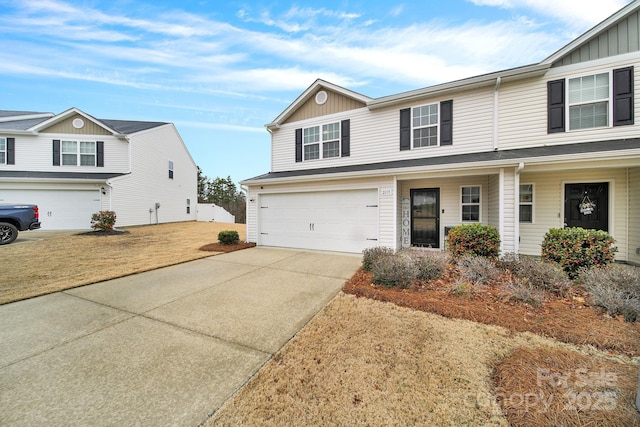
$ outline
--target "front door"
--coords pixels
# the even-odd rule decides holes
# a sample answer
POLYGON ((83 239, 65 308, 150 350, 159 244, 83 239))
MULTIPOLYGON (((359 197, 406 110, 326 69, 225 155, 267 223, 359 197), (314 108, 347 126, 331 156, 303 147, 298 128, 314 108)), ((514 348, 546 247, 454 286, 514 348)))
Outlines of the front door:
POLYGON ((608 182, 602 183, 576 184, 565 184, 565 227, 581 227, 587 229, 594 229, 608 231, 608 204, 609 200, 608 189, 608 182))
POLYGON ((411 189, 411 242, 412 246, 439 248, 439 224, 440 220, 439 215, 439 195, 440 191, 437 189, 411 189))

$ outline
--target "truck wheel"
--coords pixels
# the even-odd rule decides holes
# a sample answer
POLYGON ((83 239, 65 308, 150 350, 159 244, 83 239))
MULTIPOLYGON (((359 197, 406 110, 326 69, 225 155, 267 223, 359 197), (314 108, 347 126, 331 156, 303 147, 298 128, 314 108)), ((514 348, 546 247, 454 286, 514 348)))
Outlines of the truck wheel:
POLYGON ((0 245, 10 244, 17 238, 18 234, 18 229, 13 225, 9 223, 0 222, 0 245))

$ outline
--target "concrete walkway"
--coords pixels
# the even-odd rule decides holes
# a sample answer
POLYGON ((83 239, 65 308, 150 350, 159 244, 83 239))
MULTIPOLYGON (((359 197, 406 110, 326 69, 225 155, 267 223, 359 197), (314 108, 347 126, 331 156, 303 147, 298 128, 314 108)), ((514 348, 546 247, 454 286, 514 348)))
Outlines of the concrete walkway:
POLYGON ((203 422, 316 314, 340 289, 362 262, 357 255, 301 251, 273 248, 253 248, 0 306, 0 425, 128 426, 133 425, 197 426, 203 422))

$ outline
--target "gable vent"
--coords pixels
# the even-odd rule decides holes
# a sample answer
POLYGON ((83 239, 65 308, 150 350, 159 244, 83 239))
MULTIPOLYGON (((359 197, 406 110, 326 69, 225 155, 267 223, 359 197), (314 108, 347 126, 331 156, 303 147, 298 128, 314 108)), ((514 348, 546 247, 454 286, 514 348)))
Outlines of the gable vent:
POLYGON ((327 101, 328 97, 328 95, 326 91, 320 91, 316 94, 315 98, 315 102, 319 105, 320 105, 324 104, 327 101))

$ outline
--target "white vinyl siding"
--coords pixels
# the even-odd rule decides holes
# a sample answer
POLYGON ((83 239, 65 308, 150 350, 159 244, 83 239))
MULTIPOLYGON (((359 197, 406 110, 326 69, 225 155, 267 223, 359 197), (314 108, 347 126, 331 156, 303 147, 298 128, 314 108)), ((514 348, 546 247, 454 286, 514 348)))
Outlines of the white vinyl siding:
MULTIPOLYGON (((350 157, 334 157, 313 164, 313 167, 332 167, 410 159, 424 156, 424 150, 399 150, 399 109, 442 102, 445 98, 428 99, 372 111, 365 108, 281 125, 279 129, 273 130, 271 150, 271 172, 309 169, 311 163, 295 162, 295 129, 304 128, 350 119, 350 157)), ((482 88, 472 91, 458 93, 445 99, 453 99, 453 145, 428 147, 429 156, 443 156, 493 150, 493 88, 482 88)))
MULTIPOLYGON (((578 143, 605 139, 609 140, 631 138, 637 137, 638 131, 638 119, 640 112, 640 100, 636 93, 634 104, 636 121, 634 125, 627 126, 605 127, 582 129, 578 131, 569 131, 569 113, 565 119, 567 132, 547 133, 547 81, 572 78, 578 74, 583 75, 609 73, 614 69, 635 65, 634 80, 634 88, 640 87, 640 61, 636 58, 632 59, 621 60, 613 58, 606 61, 601 61, 597 64, 582 63, 579 67, 575 65, 571 66, 552 68, 543 78, 535 78, 512 82, 504 82, 499 89, 499 100, 498 141, 499 149, 503 150, 548 145, 578 143)), ((458 130, 454 120, 454 131, 458 130)))

